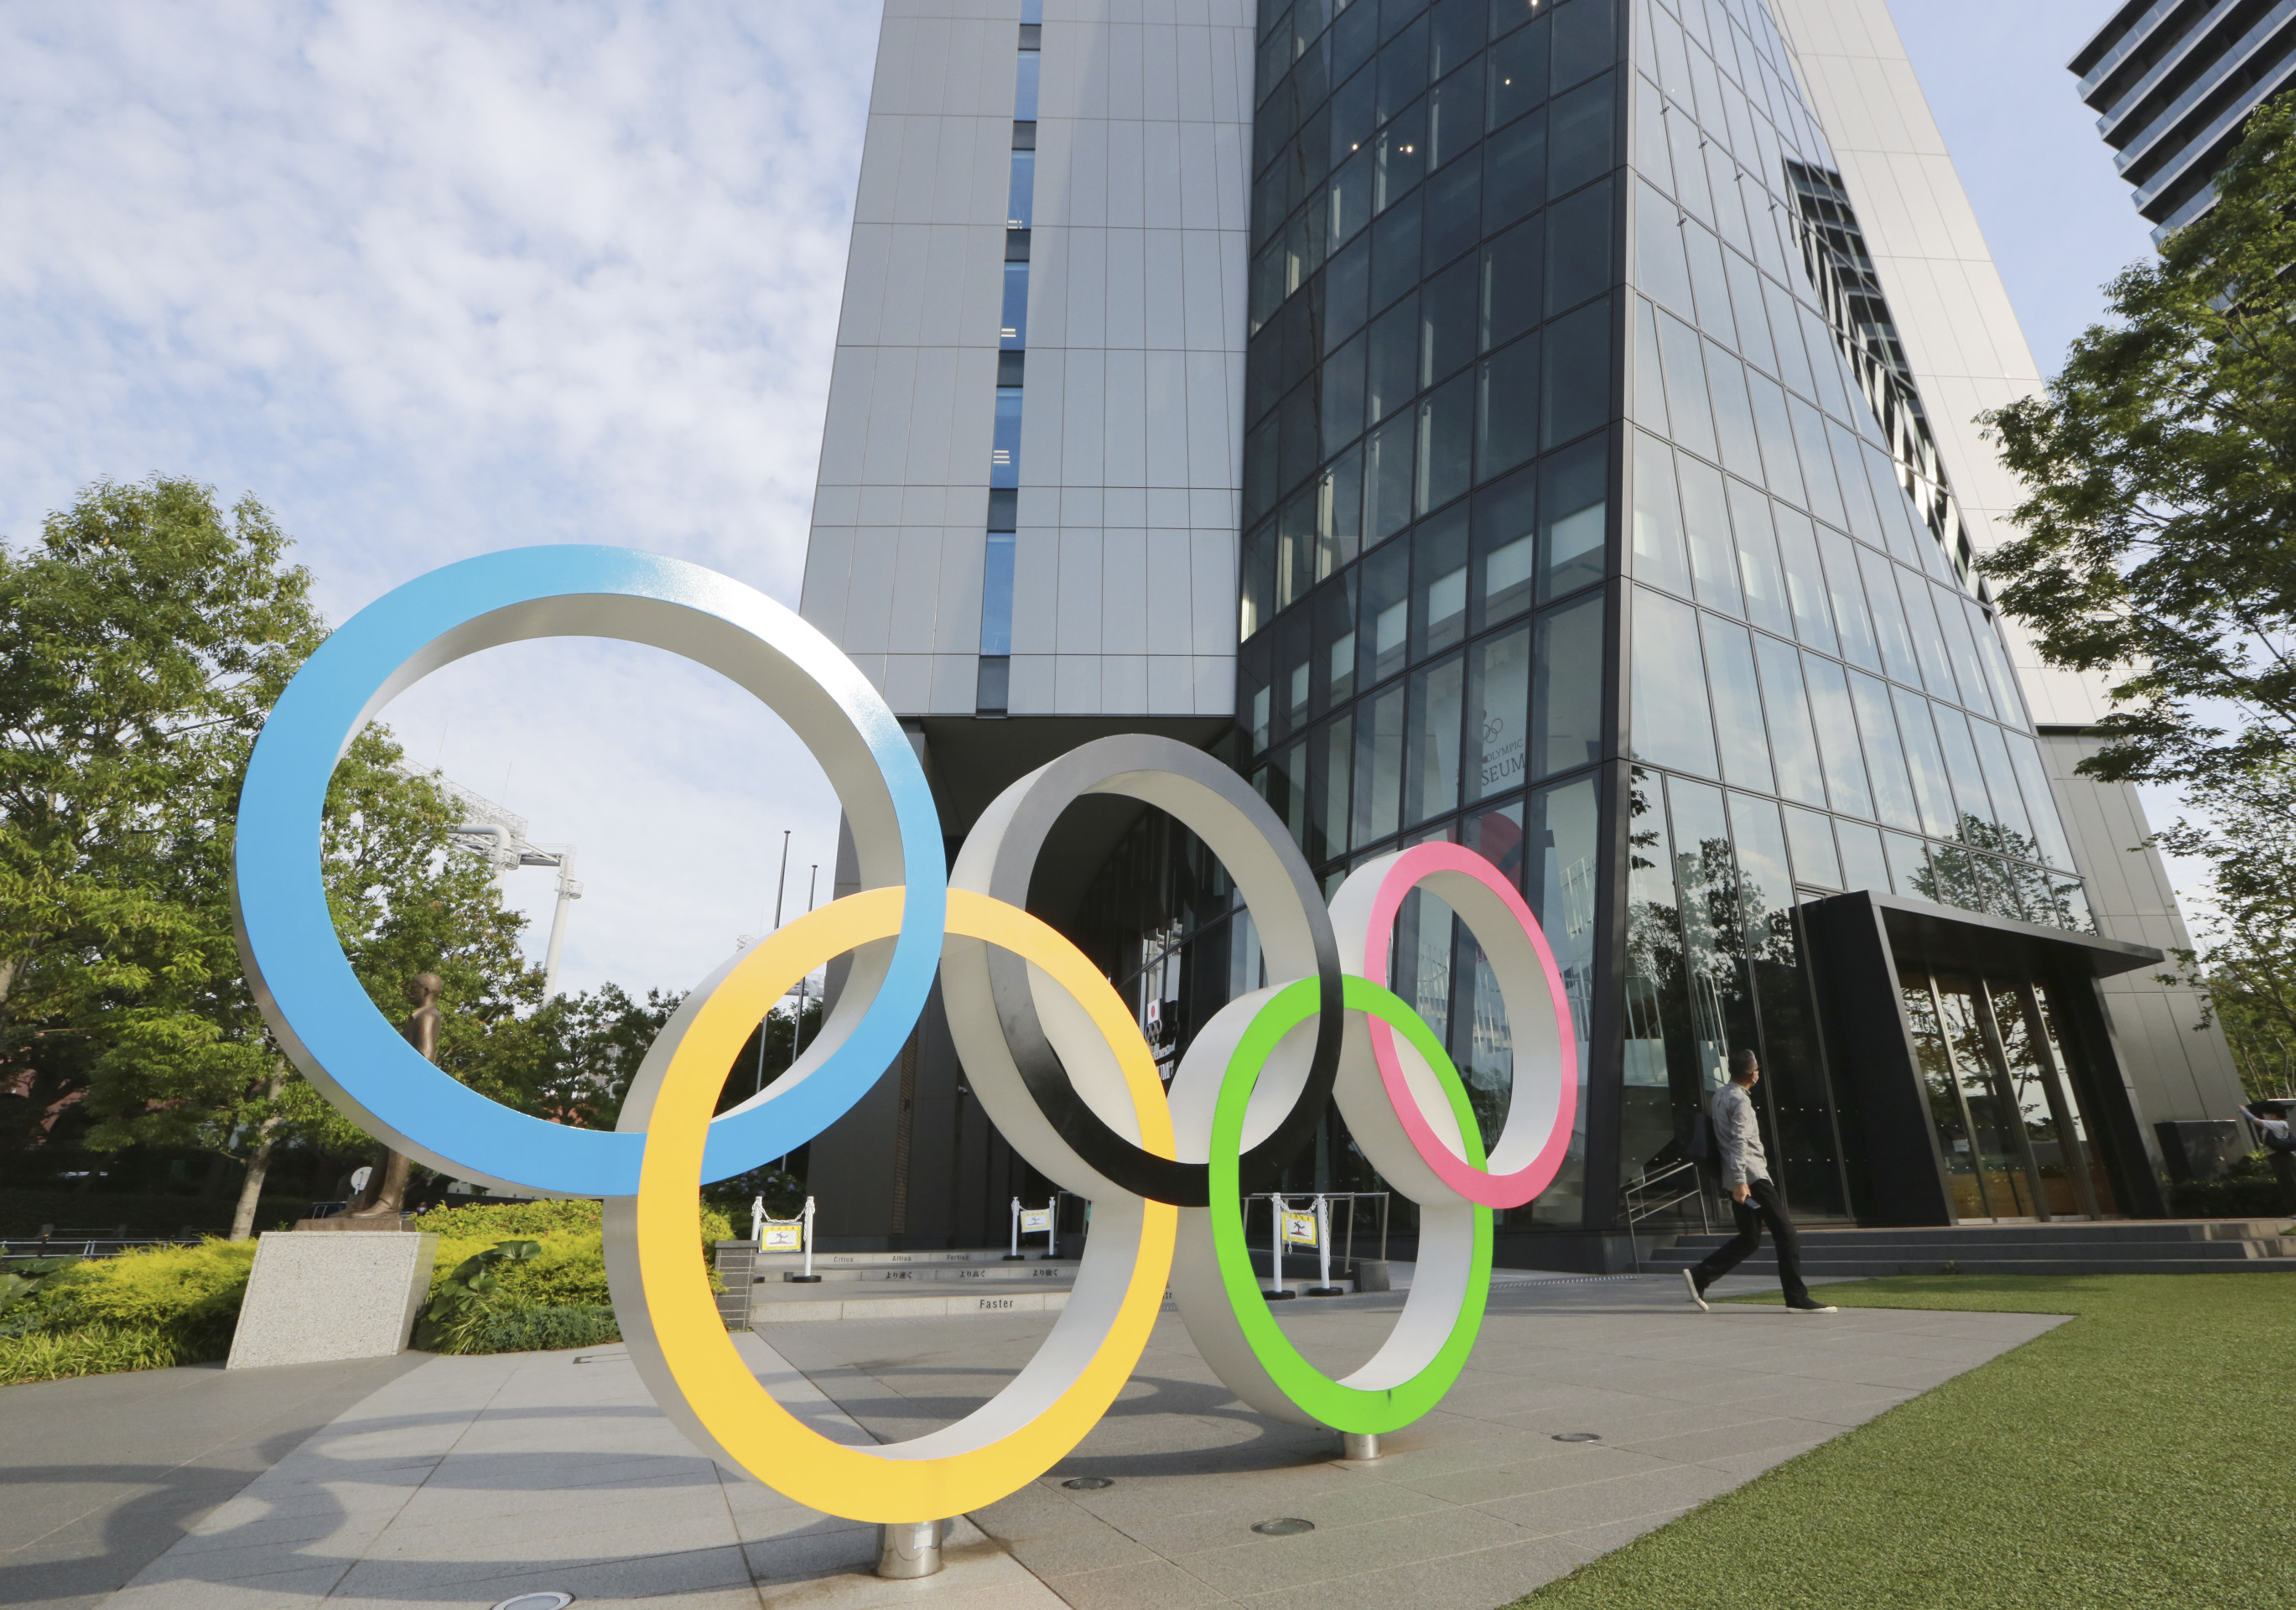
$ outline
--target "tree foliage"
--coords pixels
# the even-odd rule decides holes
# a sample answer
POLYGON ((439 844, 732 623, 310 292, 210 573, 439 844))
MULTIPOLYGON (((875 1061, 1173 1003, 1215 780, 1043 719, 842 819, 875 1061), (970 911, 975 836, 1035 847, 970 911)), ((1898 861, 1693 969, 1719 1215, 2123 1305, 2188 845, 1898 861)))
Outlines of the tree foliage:
POLYGON ((2195 789, 2191 801, 2205 825, 2181 822, 2160 836, 2173 852, 2207 858, 2212 867, 2213 909, 2202 918, 2202 942, 2178 957, 2191 981, 2203 991, 2209 1014, 2224 1031, 2250 1097, 2296 1097, 2296 825, 2275 803, 2296 793, 2296 759, 2268 763, 2262 787, 2219 784, 2195 789))
MULTIPOLYGON (((2029 495, 2012 517, 2022 534, 1982 561, 2005 609, 2029 628, 2049 662, 2112 675, 2114 708, 2100 724, 2112 741, 2081 768, 2101 777, 2210 784, 2287 779, 2267 767, 2296 751, 2296 101, 2285 96, 2259 111, 2220 181, 2217 206, 2167 240, 2159 260, 2131 266, 2108 286, 2112 320, 2079 336, 2045 396, 2021 400, 1986 416, 2007 466, 2023 480, 2029 495)), ((2284 791, 2254 801, 2284 817, 2296 810, 2296 797, 2284 791)))

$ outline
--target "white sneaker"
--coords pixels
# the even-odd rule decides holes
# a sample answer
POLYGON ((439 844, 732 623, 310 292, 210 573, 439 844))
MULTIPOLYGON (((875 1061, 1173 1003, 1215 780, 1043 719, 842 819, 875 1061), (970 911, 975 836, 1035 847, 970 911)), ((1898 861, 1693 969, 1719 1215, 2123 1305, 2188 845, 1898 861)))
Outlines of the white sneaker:
POLYGON ((1691 1302, 1702 1311, 1710 1311, 1710 1306, 1701 1291, 1693 1270, 1686 1268, 1681 1271, 1691 1302))
POLYGON ((1839 1311, 1835 1306, 1814 1303, 1805 1305, 1787 1304, 1788 1312, 1817 1315, 1835 1313, 1839 1311))

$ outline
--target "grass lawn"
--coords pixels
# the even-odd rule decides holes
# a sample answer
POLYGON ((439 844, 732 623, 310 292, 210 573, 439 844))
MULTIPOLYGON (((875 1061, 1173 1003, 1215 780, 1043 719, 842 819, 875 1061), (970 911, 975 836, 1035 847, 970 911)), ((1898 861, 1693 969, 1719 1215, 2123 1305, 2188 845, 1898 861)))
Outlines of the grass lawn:
POLYGON ((2051 1610, 2069 1606, 2189 1606, 2211 1610, 2296 1604, 2296 1277, 2243 1275, 2078 1277, 1913 1277, 1824 1286, 1822 1300, 1849 1306, 2074 1314, 2070 1322, 1780 1466, 1517 1602, 1531 1610, 1726 1607, 1949 1606, 1954 1610, 2051 1610))

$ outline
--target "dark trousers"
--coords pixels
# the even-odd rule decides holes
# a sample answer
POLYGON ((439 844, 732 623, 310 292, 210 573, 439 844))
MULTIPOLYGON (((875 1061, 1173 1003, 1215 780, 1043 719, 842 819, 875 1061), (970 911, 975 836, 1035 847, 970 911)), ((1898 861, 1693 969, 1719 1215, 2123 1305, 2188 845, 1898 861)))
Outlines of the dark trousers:
POLYGON ((1782 1287, 1788 1304, 1806 1304, 1811 1300, 1800 1272, 1798 1237, 1794 1225, 1773 1183, 1766 1179, 1751 1181, 1748 1201, 1732 1203, 1738 1233, 1697 1266, 1694 1274, 1702 1291, 1732 1269, 1757 1249, 1766 1225, 1772 1238, 1782 1287))

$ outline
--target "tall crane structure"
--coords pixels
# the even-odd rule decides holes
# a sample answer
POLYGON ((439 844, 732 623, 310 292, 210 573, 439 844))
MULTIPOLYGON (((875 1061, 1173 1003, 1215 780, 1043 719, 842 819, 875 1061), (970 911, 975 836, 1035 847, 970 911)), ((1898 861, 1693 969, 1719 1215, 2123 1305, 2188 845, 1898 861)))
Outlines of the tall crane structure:
POLYGON ((572 876, 577 848, 570 843, 536 843, 529 838, 529 820, 436 770, 422 771, 405 767, 406 775, 420 776, 439 789, 458 813, 462 821, 449 831, 465 848, 486 857, 495 870, 494 884, 499 893, 509 871, 522 867, 553 867, 557 873, 556 899, 545 956, 544 997, 553 996, 562 954, 570 903, 582 897, 582 884, 572 876))

